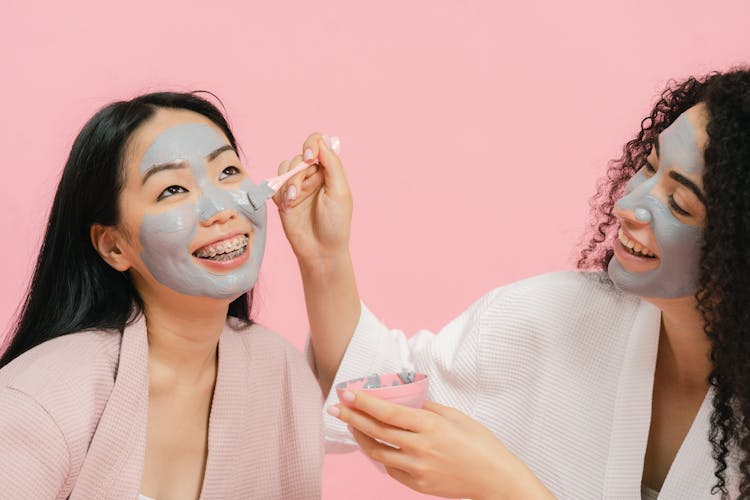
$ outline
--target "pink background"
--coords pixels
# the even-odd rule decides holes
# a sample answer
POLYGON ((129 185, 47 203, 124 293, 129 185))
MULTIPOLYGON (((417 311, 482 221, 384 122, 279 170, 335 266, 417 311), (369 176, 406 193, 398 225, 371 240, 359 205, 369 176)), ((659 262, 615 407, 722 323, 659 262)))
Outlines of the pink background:
MULTIPOLYGON (((27 284, 59 173, 76 132, 95 110, 109 101, 159 89, 209 89, 221 97, 255 178, 273 175, 279 162, 296 153, 308 132, 316 130, 339 135, 355 198, 352 244, 362 298, 388 323, 406 330, 440 327, 488 289, 523 277, 571 266, 574 249, 587 218, 587 201, 606 163, 632 134, 667 80, 748 61, 750 6, 745 0, 722 2, 714 7, 705 2, 616 2, 588 1, 542 2, 455 1, 207 2, 190 6, 184 1, 47 2, 5 0, 2 10, 0 89, 4 98, 0 137, 4 157, 0 195, 0 225, 4 243, 0 248, 0 338, 6 333, 27 284)), ((302 347, 306 331, 305 312, 295 262, 273 213, 260 289, 258 318, 302 347)), ((328 456, 324 472, 324 499, 424 498, 379 473, 359 455, 328 456)))

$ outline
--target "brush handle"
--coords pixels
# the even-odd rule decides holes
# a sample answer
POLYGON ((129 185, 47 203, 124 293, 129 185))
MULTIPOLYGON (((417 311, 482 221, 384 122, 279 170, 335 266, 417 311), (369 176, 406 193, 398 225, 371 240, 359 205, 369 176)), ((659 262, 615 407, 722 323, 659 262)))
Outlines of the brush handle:
POLYGON ((290 178, 298 173, 302 171, 306 168, 312 166, 312 164, 303 161, 292 169, 285 173, 285 174, 267 179, 266 182, 270 188, 274 191, 274 193, 278 191, 281 186, 290 178))
MULTIPOLYGON (((287 180, 301 171, 310 166, 314 165, 303 160, 302 162, 284 174, 270 178, 265 181, 275 194, 287 180)), ((330 137, 331 145, 331 149, 338 155, 340 151, 340 139, 336 136, 330 137)))

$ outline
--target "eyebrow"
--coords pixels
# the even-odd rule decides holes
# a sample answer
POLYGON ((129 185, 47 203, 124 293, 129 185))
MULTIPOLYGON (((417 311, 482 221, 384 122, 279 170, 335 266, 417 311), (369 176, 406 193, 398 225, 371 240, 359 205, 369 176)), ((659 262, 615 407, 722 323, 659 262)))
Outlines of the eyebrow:
POLYGON ((697 185, 690 180, 679 173, 674 171, 670 171, 669 176, 673 179, 686 187, 695 194, 698 199, 705 205, 707 204, 705 197, 697 185))
POLYGON ((144 175, 142 182, 142 186, 153 175, 159 172, 166 170, 180 169, 187 168, 187 163, 183 160, 176 160, 176 161, 159 164, 156 164, 148 168, 144 175))
POLYGON ((234 147, 228 144, 227 144, 215 150, 208 155, 207 158, 208 161, 212 161, 222 153, 226 151, 232 151, 236 153, 234 147))
MULTIPOLYGON (((152 165, 145 173, 141 184, 145 184, 149 177, 159 172, 167 170, 187 168, 184 160, 177 160, 175 161, 152 165)), ((231 151, 236 152, 233 146, 227 144, 215 150, 206 156, 208 161, 212 161, 222 153, 226 151, 231 151)))

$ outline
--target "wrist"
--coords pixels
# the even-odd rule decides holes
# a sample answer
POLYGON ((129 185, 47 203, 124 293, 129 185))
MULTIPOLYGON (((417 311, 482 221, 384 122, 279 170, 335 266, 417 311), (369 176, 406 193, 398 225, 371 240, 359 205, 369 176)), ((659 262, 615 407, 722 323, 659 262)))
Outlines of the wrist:
POLYGON ((319 255, 312 257, 298 258, 298 262, 301 274, 304 282, 316 282, 321 280, 326 281, 332 280, 339 276, 346 275, 352 272, 353 266, 350 252, 348 248, 326 255, 319 255))

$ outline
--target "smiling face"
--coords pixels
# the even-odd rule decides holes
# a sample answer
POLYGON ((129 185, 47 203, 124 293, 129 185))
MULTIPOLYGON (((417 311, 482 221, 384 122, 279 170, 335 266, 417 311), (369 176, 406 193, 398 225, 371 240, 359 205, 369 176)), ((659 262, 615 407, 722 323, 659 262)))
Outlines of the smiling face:
POLYGON ((245 174, 236 152, 220 129, 206 117, 190 111, 161 109, 133 134, 126 152, 124 166, 126 181, 120 198, 121 226, 123 237, 122 250, 137 288, 157 288, 161 285, 181 294, 233 300, 254 287, 264 252, 266 232, 266 207, 256 210, 248 202, 248 193, 258 189, 245 174))
POLYGON ((704 169, 703 151, 707 142, 705 105, 698 104, 685 112, 660 134, 647 160, 647 164, 637 172, 629 182, 624 195, 617 203, 614 212, 620 221, 620 229, 608 270, 609 276, 619 289, 645 297, 660 298, 678 298, 694 295, 698 289, 700 255, 705 221, 705 196, 702 189, 702 180, 704 169))

